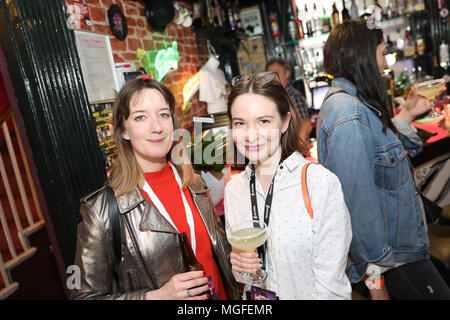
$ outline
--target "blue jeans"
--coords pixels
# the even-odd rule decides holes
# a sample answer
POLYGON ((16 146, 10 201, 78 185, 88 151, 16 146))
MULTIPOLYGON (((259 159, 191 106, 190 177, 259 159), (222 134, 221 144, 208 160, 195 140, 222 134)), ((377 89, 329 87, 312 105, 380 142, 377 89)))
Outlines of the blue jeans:
POLYGON ((386 287, 392 300, 450 300, 450 289, 437 270, 433 263, 428 259, 417 262, 409 263, 389 271, 384 274, 386 287))

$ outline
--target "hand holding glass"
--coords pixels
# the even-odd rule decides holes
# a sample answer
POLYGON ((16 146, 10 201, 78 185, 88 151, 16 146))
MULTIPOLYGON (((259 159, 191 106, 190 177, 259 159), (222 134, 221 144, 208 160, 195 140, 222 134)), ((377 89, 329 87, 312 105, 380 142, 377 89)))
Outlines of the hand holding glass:
MULTIPOLYGON (((262 221, 250 221, 252 222, 240 223, 227 227, 227 238, 229 242, 233 247, 244 251, 253 252, 260 246, 264 244, 268 236, 268 232, 266 224, 262 221)), ((241 273, 244 282, 250 284, 263 282, 267 277, 267 273, 263 270, 260 269, 251 274, 247 273, 241 273)))
POLYGON ((440 115, 435 109, 436 103, 435 98, 436 98, 445 91, 446 88, 444 79, 434 79, 436 80, 431 80, 415 84, 414 87, 416 93, 426 98, 431 102, 432 112, 430 113, 431 117, 439 117, 440 115))

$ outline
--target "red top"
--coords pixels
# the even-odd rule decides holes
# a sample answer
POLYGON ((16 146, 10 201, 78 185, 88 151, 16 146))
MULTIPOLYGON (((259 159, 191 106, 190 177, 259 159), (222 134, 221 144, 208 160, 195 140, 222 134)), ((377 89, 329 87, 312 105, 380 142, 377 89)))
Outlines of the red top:
MULTIPOLYGON (((180 233, 186 232, 190 241, 190 229, 187 220, 179 187, 169 163, 160 171, 145 173, 145 179, 152 189, 168 213, 180 233)), ((186 187, 184 194, 193 214, 195 228, 196 242, 196 258, 204 268, 206 275, 212 277, 217 295, 220 300, 227 300, 226 294, 221 276, 213 256, 213 251, 210 239, 202 218, 194 202, 188 189, 186 187)), ((142 195, 153 204, 145 190, 141 190, 142 195)))

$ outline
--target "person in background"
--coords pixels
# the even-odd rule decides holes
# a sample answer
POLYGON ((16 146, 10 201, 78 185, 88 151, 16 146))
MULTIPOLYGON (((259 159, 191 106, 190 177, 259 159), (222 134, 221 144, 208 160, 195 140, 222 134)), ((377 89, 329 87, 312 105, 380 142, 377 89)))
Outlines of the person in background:
POLYGON ((294 88, 290 83, 291 71, 291 67, 289 63, 285 60, 280 58, 272 58, 266 65, 266 71, 273 72, 277 72, 279 76, 282 85, 294 103, 300 115, 300 123, 299 136, 303 141, 308 142, 313 127, 310 120, 311 117, 309 108, 304 96, 301 92, 294 88))
POLYGON ((226 239, 222 223, 214 212, 212 201, 207 192, 207 188, 201 176, 195 174, 183 148, 173 141, 175 122, 175 98, 167 87, 153 79, 138 78, 125 84, 116 98, 114 106, 114 138, 118 148, 118 161, 114 166, 107 183, 115 192, 114 205, 118 206, 122 236, 121 257, 116 257, 114 242, 111 211, 105 186, 81 199, 80 211, 83 219, 79 225, 75 263, 81 270, 81 287, 72 290, 72 299, 107 299, 176 300, 180 299, 201 300, 209 298, 210 285, 207 276, 211 277, 218 299, 236 299, 240 296, 233 277, 229 258, 231 249, 226 239), (185 272, 178 236, 183 232, 187 233, 197 259, 206 271, 185 272))
MULTIPOLYGON (((224 197, 226 228, 243 222, 252 224, 254 220, 264 221, 268 227, 268 239, 263 247, 266 252, 261 254, 268 276, 263 287, 274 292, 282 299, 351 299, 351 286, 345 272, 352 235, 350 217, 344 201, 340 183, 336 176, 321 165, 311 165, 307 167, 305 184, 301 175, 309 163, 302 155, 308 146, 298 137, 299 114, 275 72, 264 72, 256 75, 246 75, 233 78, 231 91, 228 102, 228 115, 230 119, 234 143, 238 151, 248 159, 250 163, 244 170, 226 184, 224 197), (308 191, 312 210, 308 210, 308 197, 302 193, 303 186, 308 191)), ((261 267, 257 252, 245 252, 233 247, 231 255, 231 261, 234 272, 252 273, 261 267)))
POLYGON ((405 149, 412 157, 421 151, 422 143, 410 121, 431 108, 429 102, 412 90, 399 114, 394 117, 388 99, 382 75, 387 63, 385 57, 386 45, 381 28, 368 28, 366 21, 351 20, 334 27, 324 45, 324 67, 326 72, 335 77, 320 109, 318 124, 318 155, 320 163, 337 175, 342 185, 346 203, 351 216, 353 238, 350 253, 352 264, 347 272, 351 282, 356 283, 364 279, 372 299, 450 299, 450 290, 430 260, 429 245, 424 209, 411 173, 411 169, 405 149))

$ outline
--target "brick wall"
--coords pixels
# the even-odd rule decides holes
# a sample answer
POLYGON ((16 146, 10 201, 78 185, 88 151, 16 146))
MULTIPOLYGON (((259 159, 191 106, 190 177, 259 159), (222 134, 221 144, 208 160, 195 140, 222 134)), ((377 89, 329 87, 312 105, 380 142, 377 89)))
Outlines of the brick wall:
MULTIPOLYGON (((208 55, 205 42, 200 40, 198 46, 195 34, 192 29, 171 23, 167 25, 163 33, 153 31, 149 26, 145 17, 144 4, 144 0, 86 0, 88 5, 93 25, 82 29, 94 32, 109 34, 115 62, 134 62, 139 70, 141 66, 140 61, 136 59, 136 49, 140 48, 146 50, 162 49, 164 41, 168 43, 174 40, 178 42, 178 49, 180 57, 179 68, 166 76, 163 83, 169 87, 174 94, 177 101, 177 106, 176 113, 179 119, 182 113, 181 106, 183 102, 182 90, 184 85, 201 67, 208 60, 208 55), (112 34, 109 27, 107 11, 111 4, 117 4, 122 10, 126 18, 128 27, 128 34, 125 40, 121 41, 115 38, 112 34)), ((204 116, 207 112, 205 103, 198 101, 198 91, 191 100, 193 103, 192 108, 188 112, 183 122, 183 127, 188 129, 192 124, 192 116, 204 116)), ((192 12, 192 8, 190 0, 177 0, 192 12)), ((72 4, 72 0, 65 0, 68 5, 72 4)))

